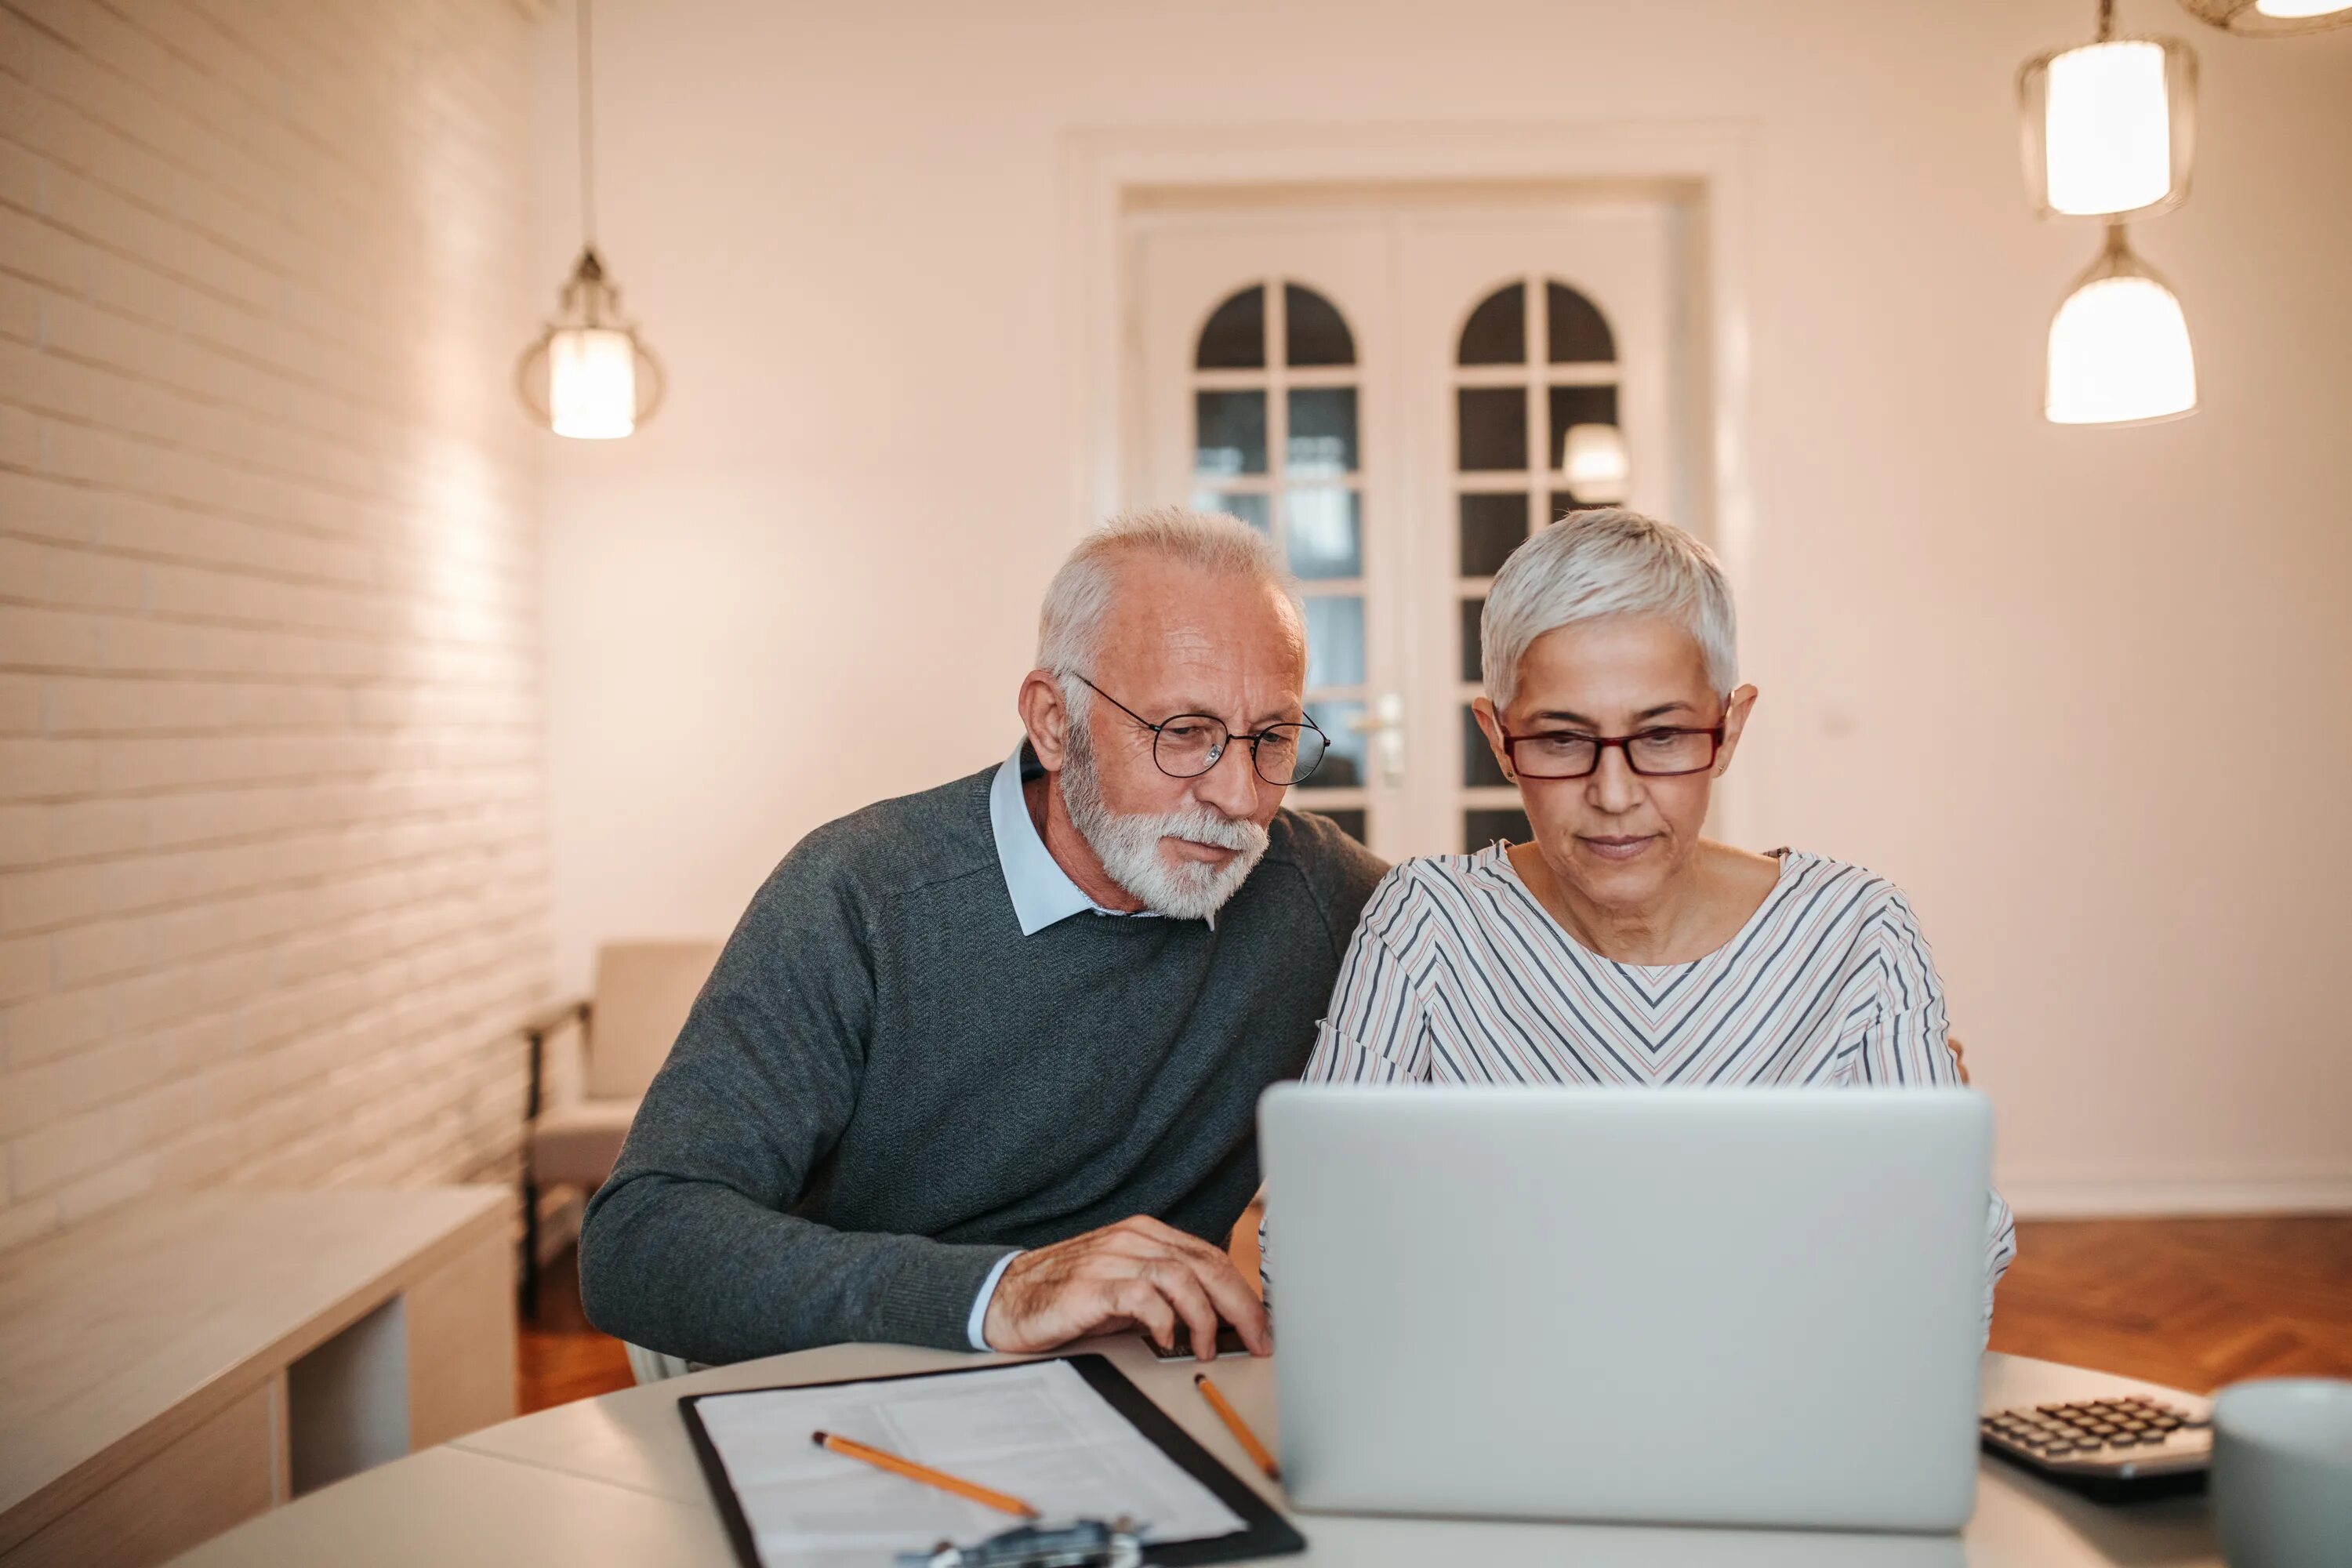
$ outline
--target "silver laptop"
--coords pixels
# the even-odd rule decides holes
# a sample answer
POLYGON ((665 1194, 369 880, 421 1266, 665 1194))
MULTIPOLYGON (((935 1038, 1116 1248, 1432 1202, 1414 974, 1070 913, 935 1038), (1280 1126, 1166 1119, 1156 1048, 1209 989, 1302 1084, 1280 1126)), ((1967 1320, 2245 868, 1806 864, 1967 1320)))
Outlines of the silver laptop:
POLYGON ((1957 1531, 1974 1505, 1990 1114, 1968 1090, 1487 1089, 1282 1085, 1261 1100, 1282 1468, 1292 1500, 1306 1510, 1910 1531, 1957 1531))

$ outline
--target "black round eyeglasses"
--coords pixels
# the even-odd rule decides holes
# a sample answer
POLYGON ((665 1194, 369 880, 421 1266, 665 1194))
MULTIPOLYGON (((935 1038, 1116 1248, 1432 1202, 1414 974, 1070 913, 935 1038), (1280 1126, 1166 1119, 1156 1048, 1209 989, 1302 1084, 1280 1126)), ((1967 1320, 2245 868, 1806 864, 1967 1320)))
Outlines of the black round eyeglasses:
POLYGON ((1255 733, 1237 733, 1214 715, 1184 712, 1156 723, 1146 719, 1074 670, 1067 673, 1154 735, 1152 759, 1162 773, 1176 778, 1197 777, 1215 767, 1234 741, 1249 744, 1255 772, 1265 782, 1284 788, 1298 784, 1317 772, 1328 748, 1328 738, 1308 719, 1268 725, 1255 733))

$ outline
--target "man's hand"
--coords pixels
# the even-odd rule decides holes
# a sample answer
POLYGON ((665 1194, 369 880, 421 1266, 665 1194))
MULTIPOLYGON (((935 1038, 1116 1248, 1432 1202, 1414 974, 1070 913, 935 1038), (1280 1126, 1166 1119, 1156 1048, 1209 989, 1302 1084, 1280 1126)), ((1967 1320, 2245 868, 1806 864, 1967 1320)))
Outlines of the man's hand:
POLYGON ((1965 1064, 1963 1045, 1958 1037, 1948 1034, 1948 1045, 1950 1051, 1962 1085, 1967 1087, 1970 1082, 1970 1076, 1965 1064))
POLYGON ((1223 1250, 1150 1217, 1137 1216, 1015 1258, 1000 1279, 983 1321, 983 1338, 996 1351, 1021 1353, 1046 1352, 1087 1335, 1140 1325, 1162 1348, 1173 1348, 1186 1331, 1198 1359, 1213 1360, 1220 1318, 1232 1324, 1255 1356, 1271 1353, 1271 1331, 1264 1306, 1223 1250))

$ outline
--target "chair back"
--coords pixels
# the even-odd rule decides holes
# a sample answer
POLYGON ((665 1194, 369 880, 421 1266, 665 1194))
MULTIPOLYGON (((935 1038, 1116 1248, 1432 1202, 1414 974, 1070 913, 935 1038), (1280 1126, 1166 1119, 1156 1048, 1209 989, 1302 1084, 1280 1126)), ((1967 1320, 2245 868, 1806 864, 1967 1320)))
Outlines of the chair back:
POLYGON ((641 1098, 672 1047, 700 989, 713 969, 721 946, 717 942, 631 942, 607 944, 598 949, 585 1076, 586 1095, 594 1100, 634 1100, 641 1098))

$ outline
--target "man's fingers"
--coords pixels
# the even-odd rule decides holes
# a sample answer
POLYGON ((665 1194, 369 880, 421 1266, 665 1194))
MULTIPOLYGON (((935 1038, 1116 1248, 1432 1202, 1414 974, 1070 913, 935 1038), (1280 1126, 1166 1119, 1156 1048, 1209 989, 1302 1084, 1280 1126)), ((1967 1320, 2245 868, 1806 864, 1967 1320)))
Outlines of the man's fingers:
POLYGON ((1185 1267, 1217 1314, 1234 1326, 1247 1347, 1258 1356, 1272 1352, 1271 1332, 1263 1304, 1234 1266, 1227 1253, 1204 1241, 1149 1216, 1139 1215, 1120 1224, 1128 1234, 1125 1250, 1139 1245, 1163 1247, 1171 1262, 1185 1267))
POLYGON ((1149 1281, 1140 1278, 1130 1278, 1115 1286, 1108 1300, 1109 1308, 1139 1322, 1160 1347, 1174 1349, 1178 1326, 1176 1313, 1166 1298, 1149 1281))
POLYGON ((1167 1299, 1190 1329, 1192 1347, 1197 1360, 1214 1360, 1219 1315, 1203 1286, 1183 1259, 1171 1259, 1146 1265, 1145 1279, 1167 1299))
POLYGON ((1165 1348, 1175 1349, 1179 1333, 1190 1338, 1195 1355, 1213 1359, 1220 1319, 1232 1323, 1254 1354, 1270 1353, 1272 1334, 1263 1305, 1223 1251, 1197 1237, 1145 1215, 1134 1216, 1073 1240, 1023 1255, 1006 1278, 1024 1287, 1017 1293, 1001 1289, 990 1316, 1017 1318, 1003 1339, 1025 1341, 1024 1349, 1047 1348, 1131 1321, 1165 1348))
POLYGON ((1233 1324, 1252 1353, 1262 1356, 1272 1352, 1271 1331, 1262 1301, 1223 1253, 1213 1253, 1209 1258, 1195 1260, 1192 1274, 1218 1312, 1227 1321, 1233 1324))

